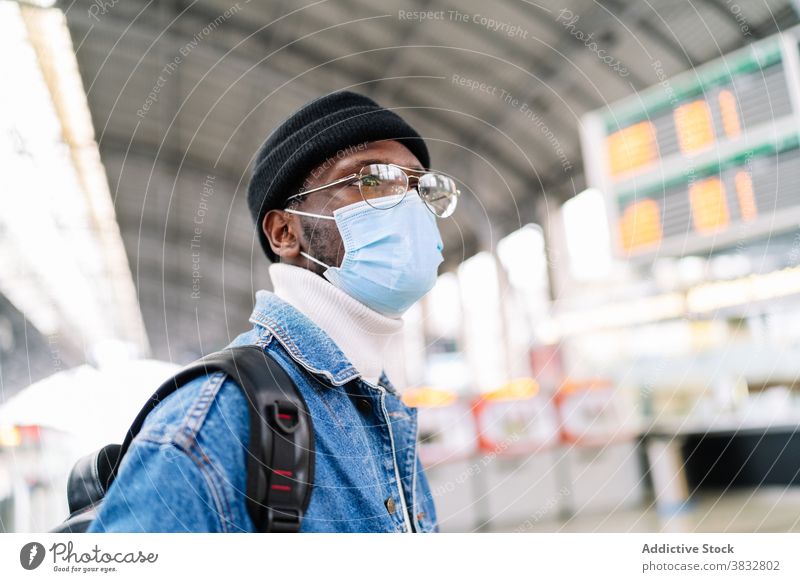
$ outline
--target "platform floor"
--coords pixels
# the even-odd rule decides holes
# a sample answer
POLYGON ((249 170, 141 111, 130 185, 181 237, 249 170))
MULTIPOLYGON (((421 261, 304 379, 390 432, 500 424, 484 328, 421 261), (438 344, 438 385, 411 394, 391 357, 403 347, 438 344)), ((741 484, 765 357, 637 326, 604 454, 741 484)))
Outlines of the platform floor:
POLYGON ((680 513, 671 515, 660 515, 652 505, 637 509, 623 510, 608 514, 582 514, 555 520, 543 521, 534 524, 526 523, 524 528, 518 524, 507 524, 503 526, 493 526, 490 531, 571 532, 697 532, 800 532, 800 488, 761 488, 745 490, 730 490, 726 493, 706 492, 696 494, 692 504, 680 513))

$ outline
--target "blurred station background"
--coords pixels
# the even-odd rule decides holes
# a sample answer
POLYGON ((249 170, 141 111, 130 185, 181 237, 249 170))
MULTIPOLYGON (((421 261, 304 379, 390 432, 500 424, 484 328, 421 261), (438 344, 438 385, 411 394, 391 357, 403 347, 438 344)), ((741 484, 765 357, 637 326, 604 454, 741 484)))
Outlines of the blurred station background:
POLYGON ((406 315, 405 333, 392 379, 420 412, 420 449, 445 531, 800 531, 800 38, 798 2, 786 0, 666 0, 655 3, 608 0, 521 1, 326 0, 305 4, 256 0, 0 1, 0 169, 0 531, 46 531, 66 516, 65 477, 78 456, 108 442, 119 442, 135 413, 163 378, 200 355, 220 349, 247 327, 255 290, 272 288, 243 198, 253 157, 269 130, 307 100, 343 87, 362 92, 406 116, 429 142, 434 166, 456 176, 464 194, 455 216, 441 222, 446 257, 435 289, 406 315))

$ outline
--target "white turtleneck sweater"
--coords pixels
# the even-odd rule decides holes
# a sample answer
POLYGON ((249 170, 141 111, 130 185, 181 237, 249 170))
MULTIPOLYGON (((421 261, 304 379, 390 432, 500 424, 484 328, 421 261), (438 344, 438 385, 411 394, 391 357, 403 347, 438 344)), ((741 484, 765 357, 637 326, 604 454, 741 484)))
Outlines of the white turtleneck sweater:
POLYGON ((306 269, 283 263, 274 263, 268 269, 276 295, 296 308, 330 336, 335 343, 366 381, 375 386, 382 371, 386 373, 395 388, 403 388, 404 376, 402 365, 402 319, 389 317, 375 311, 350 296, 322 277, 306 269))

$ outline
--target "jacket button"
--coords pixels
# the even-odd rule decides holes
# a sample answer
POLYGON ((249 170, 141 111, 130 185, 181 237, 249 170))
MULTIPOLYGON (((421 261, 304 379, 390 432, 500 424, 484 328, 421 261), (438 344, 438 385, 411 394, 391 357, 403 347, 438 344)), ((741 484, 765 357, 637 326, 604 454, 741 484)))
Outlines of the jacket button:
POLYGON ((372 405, 367 398, 359 398, 356 404, 357 408, 361 413, 365 415, 369 415, 372 411, 372 405))
POLYGON ((393 497, 390 497, 386 499, 385 503, 387 510, 390 514, 394 514, 396 507, 393 497))

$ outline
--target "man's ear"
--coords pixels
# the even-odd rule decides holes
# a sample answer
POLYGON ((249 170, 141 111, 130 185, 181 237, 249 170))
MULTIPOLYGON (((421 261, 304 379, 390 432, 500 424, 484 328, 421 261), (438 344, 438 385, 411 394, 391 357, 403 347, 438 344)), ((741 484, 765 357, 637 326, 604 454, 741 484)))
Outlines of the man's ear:
POLYGON ((268 241, 273 252, 277 255, 284 261, 287 259, 291 260, 297 258, 300 252, 300 227, 299 222, 295 216, 281 210, 270 210, 264 217, 262 223, 262 229, 268 241))

